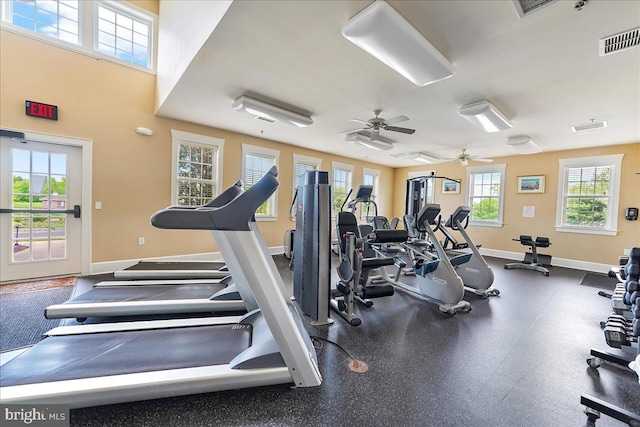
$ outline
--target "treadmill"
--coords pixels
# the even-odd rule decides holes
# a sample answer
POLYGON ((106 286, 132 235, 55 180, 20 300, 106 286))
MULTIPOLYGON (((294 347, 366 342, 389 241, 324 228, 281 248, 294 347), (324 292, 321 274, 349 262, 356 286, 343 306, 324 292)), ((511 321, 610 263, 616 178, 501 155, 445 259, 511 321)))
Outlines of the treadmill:
MULTIPOLYGON (((224 262, 220 261, 207 262, 205 261, 141 261, 125 269, 113 272, 114 279, 127 280, 182 279, 209 279, 224 278, 229 275, 228 270, 224 262)), ((233 185, 211 201, 201 207, 220 207, 237 197, 243 190, 243 182, 239 179, 233 185)), ((186 207, 174 206, 166 209, 195 209, 199 207, 186 207)))
POLYGON ((64 404, 74 408, 268 385, 293 383, 294 387, 308 387, 321 385, 315 350, 298 313, 288 296, 281 277, 253 218, 255 212, 278 187, 277 171, 275 167, 246 192, 223 207, 191 209, 164 209, 152 215, 152 225, 162 228, 210 230, 221 251, 243 299, 255 299, 259 308, 242 317, 191 319, 175 319, 164 321, 128 322, 60 327, 50 331, 42 341, 0 366, 0 400, 4 404, 64 404))
MULTIPOLYGON (((250 311, 257 308, 256 304, 243 301, 226 268, 224 263, 161 262, 157 263, 141 262, 128 271, 147 271, 151 266, 155 268, 140 277, 179 277, 181 269, 175 271, 175 266, 183 265, 225 268, 220 271, 215 271, 210 268, 202 272, 205 279, 181 279, 114 281, 105 281, 94 284, 92 289, 73 298, 64 303, 48 306, 43 313, 47 319, 76 318, 81 322, 90 317, 118 317, 131 316, 241 311, 250 311), (225 278, 212 278, 223 274, 225 278)), ((222 207, 243 193, 243 181, 238 181, 207 204, 199 208, 222 207)), ((181 212, 198 209, 197 207, 170 207, 165 210, 177 210, 181 212)), ((198 273, 200 271, 191 269, 189 271, 198 273)))

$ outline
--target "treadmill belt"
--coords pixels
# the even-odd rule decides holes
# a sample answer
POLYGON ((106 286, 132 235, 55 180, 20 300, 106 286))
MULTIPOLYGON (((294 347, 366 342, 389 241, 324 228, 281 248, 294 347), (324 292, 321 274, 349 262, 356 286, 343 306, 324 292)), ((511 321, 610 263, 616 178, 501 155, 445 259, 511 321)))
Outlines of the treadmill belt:
POLYGON ((9 386, 143 372, 227 364, 236 356, 250 346, 252 328, 248 326, 239 328, 237 324, 192 327, 47 337, 21 355, 0 366, 0 383, 4 387, 9 386))
POLYGON ((96 287, 66 302, 65 304, 84 303, 113 302, 140 301, 177 300, 186 299, 207 299, 222 289, 226 288, 226 285, 214 284, 187 284, 183 285, 132 286, 100 287, 96 287))
POLYGON ((156 262, 142 261, 125 269, 126 270, 218 270, 227 264, 223 262, 156 262))

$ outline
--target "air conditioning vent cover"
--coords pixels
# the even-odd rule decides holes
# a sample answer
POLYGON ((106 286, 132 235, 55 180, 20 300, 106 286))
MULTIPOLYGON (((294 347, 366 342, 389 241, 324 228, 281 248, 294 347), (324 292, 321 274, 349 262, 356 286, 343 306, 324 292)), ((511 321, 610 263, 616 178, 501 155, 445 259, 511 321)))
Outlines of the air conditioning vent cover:
POLYGON ((547 6, 553 3, 557 2, 557 0, 512 0, 515 8, 520 18, 522 18, 531 13, 539 10, 543 7, 547 6))
POLYGON ((591 122, 572 126, 573 133, 574 132, 584 132, 595 131, 607 127, 607 122, 605 121, 594 121, 592 120, 591 122))
POLYGON ((599 39, 599 55, 603 56, 618 52, 640 45, 640 27, 634 29, 599 39))

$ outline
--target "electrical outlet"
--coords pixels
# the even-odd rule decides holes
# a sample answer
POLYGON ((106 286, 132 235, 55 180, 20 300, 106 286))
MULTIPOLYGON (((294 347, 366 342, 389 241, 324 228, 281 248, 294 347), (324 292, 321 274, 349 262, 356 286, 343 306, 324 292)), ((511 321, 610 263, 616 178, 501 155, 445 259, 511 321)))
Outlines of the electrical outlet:
POLYGON ((101 210, 102 208, 102 203, 100 201, 96 201, 95 204, 95 209, 97 210, 101 210))
POLYGON ((626 256, 630 255, 630 249, 624 249, 624 255, 628 255, 626 256))
POLYGON ((138 244, 140 245, 144 245, 145 243, 145 238, 143 237, 139 237, 138 240, 138 244))

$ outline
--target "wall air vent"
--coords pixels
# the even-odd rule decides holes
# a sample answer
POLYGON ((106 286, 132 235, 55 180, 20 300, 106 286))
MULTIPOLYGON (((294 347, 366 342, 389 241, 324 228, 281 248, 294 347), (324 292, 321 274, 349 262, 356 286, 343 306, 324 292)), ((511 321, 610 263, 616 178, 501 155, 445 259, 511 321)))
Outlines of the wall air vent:
POLYGON ((640 27, 625 32, 601 38, 599 42, 599 55, 603 56, 618 52, 640 45, 640 27))
POLYGON ((522 18, 529 14, 539 10, 542 8, 558 1, 559 0, 512 0, 515 8, 520 18, 522 18))
POLYGON ((591 120, 591 122, 572 126, 573 133, 574 132, 592 132, 607 127, 607 122, 605 121, 597 121, 591 120))

